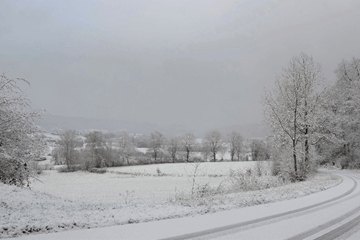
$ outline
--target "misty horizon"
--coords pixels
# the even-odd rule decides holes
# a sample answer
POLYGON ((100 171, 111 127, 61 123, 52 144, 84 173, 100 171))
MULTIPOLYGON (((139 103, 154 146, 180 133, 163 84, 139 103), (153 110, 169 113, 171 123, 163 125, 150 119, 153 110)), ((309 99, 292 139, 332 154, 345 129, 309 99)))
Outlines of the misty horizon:
POLYGON ((351 0, 337 1, 229 1, 107 1, 74 1, 62 2, 30 0, 25 2, 5 1, 0 2, 0 50, 0 70, 12 78, 22 77, 32 84, 26 91, 35 108, 46 109, 50 114, 68 117, 78 117, 152 123, 162 126, 176 124, 189 128, 215 128, 252 123, 262 123, 263 113, 262 99, 265 89, 272 90, 276 77, 293 57, 303 52, 314 57, 315 62, 321 63, 325 82, 333 82, 336 78, 334 71, 340 62, 360 55, 359 43, 360 39, 360 3, 351 0))

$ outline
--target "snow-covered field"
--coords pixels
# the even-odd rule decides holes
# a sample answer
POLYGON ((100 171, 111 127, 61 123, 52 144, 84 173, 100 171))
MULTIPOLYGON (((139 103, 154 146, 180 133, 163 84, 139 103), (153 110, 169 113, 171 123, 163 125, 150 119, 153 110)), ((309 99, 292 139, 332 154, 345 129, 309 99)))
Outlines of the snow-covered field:
MULTIPOLYGON (((194 172, 194 169, 197 165, 197 163, 193 163, 178 163, 166 164, 144 165, 132 166, 118 167, 109 169, 110 172, 127 173, 139 175, 157 175, 161 173, 165 175, 178 176, 192 176, 194 172)), ((251 161, 247 162, 207 162, 199 163, 198 171, 197 176, 214 176, 212 177, 221 176, 228 176, 230 170, 237 170, 241 169, 245 171, 246 169, 250 169, 254 167, 255 162, 251 161)))
MULTIPOLYGON (((182 191, 190 189, 192 184, 192 178, 197 163, 180 163, 178 164, 162 164, 109 168, 107 173, 103 174, 97 174, 86 172, 58 173, 57 171, 44 171, 38 177, 40 181, 35 181, 30 185, 34 190, 75 201, 81 201, 95 203, 121 203, 127 201, 131 201, 131 203, 161 203, 166 201, 177 191, 182 191)), ((227 178, 230 170, 246 169, 254 167, 254 162, 225 162, 221 163, 199 163, 196 175, 196 183, 201 184, 208 184, 213 187, 218 186, 223 180, 227 178)))
MULTIPOLYGON (((146 174, 142 176, 137 174, 111 173, 99 174, 82 172, 68 173, 59 173, 55 171, 46 171, 38 177, 42 182, 34 182, 31 190, 0 184, 1 197, 0 202, 0 238, 30 234, 40 232, 44 233, 83 228, 91 228, 180 217, 217 211, 294 198, 323 190, 339 183, 341 179, 332 175, 320 173, 309 181, 286 185, 266 190, 237 193, 215 196, 206 204, 194 206, 185 206, 170 200, 174 195, 175 191, 190 190, 191 182, 188 176, 180 176, 179 172, 184 173, 181 167, 185 164, 159 164, 161 165, 140 166, 128 167, 128 173, 132 168, 133 173, 139 172, 140 167, 147 168, 146 174), (156 168, 168 175, 162 176, 157 175, 156 168), (148 167, 155 167, 155 174, 152 169, 148 167)), ((196 179, 200 183, 216 186, 227 177, 223 173, 236 166, 226 163, 207 163, 199 166, 207 169, 208 173, 223 176, 219 177, 211 177, 201 176, 196 179)), ((239 168, 247 169, 249 163, 237 163, 239 168)))

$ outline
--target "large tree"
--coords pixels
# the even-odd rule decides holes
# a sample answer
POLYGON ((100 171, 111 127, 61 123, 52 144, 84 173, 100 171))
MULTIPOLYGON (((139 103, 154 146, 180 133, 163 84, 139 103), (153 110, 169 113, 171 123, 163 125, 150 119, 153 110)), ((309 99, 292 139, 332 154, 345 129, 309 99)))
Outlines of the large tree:
POLYGON ((308 170, 310 159, 310 147, 313 143, 312 139, 315 135, 315 130, 317 127, 318 110, 321 105, 321 95, 318 91, 319 85, 322 79, 321 66, 314 62, 313 58, 303 53, 298 56, 293 58, 280 76, 276 80, 276 86, 273 92, 268 92, 265 97, 264 101, 266 108, 265 114, 267 120, 275 135, 281 140, 283 144, 291 146, 293 162, 293 170, 296 178, 301 179, 305 178, 308 170))
POLYGON ((360 119, 360 59, 353 58, 351 61, 342 61, 339 65, 335 72, 337 76, 337 81, 327 89, 327 100, 323 105, 325 111, 321 118, 323 125, 322 131, 326 136, 317 147, 318 152, 322 155, 323 161, 333 160, 338 159, 342 167, 353 167, 360 168, 360 119))
POLYGON ((43 111, 31 110, 30 101, 25 95, 21 88, 21 84, 29 84, 29 82, 24 79, 19 78, 15 79, 8 78, 6 75, 2 74, 0 76, 0 182, 21 186, 29 184, 28 178, 31 177, 31 172, 29 168, 29 161, 33 160, 38 157, 44 146, 41 142, 39 135, 38 136, 39 130, 37 126, 34 122, 34 118, 40 118, 43 111))

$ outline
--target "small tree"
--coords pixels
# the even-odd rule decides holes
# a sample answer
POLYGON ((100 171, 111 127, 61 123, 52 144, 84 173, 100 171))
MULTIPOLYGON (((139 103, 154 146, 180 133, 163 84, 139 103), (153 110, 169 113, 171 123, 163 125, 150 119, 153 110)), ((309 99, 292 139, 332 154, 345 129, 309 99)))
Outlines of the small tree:
POLYGON ((189 162, 190 156, 190 155, 194 150, 196 143, 196 137, 191 133, 187 133, 182 137, 180 143, 181 141, 181 146, 183 151, 185 151, 186 155, 186 162, 189 162))
POLYGON ((232 132, 227 136, 227 140, 229 148, 230 155, 231 157, 231 161, 234 161, 234 157, 236 156, 238 157, 238 161, 240 161, 240 157, 243 147, 243 137, 237 132, 232 132))
POLYGON ((253 140, 250 147, 251 147, 252 160, 254 161, 258 161, 269 160, 270 158, 270 149, 266 144, 266 143, 260 140, 253 140))
POLYGON ((90 160, 90 164, 89 166, 87 163, 88 167, 93 167, 100 168, 104 166, 104 151, 105 142, 103 137, 103 133, 99 131, 93 131, 87 134, 86 133, 86 138, 85 142, 86 144, 86 148, 89 154, 90 160))
POLYGON ((204 142, 205 147, 211 152, 213 161, 216 162, 217 159, 216 158, 218 152, 222 150, 223 146, 222 136, 220 132, 216 131, 211 131, 205 135, 204 142))
POLYGON ((68 171, 72 170, 77 159, 77 153, 75 149, 77 144, 76 137, 77 139, 76 132, 73 130, 67 130, 60 135, 60 139, 59 143, 60 147, 60 152, 61 156, 65 159, 65 163, 67 166, 68 171))
POLYGON ((150 143, 149 143, 151 151, 153 152, 154 161, 156 162, 157 159, 162 152, 163 146, 164 148, 165 138, 162 133, 156 131, 152 133, 151 132, 150 139, 150 143))
POLYGON ((167 143, 167 150, 169 154, 170 155, 173 162, 174 164, 177 158, 177 153, 179 149, 179 144, 180 146, 179 142, 180 142, 178 137, 174 137, 170 139, 167 143))
POLYGON ((118 144, 119 148, 119 153, 123 163, 124 162, 126 161, 127 165, 130 165, 129 158, 133 155, 134 155, 136 151, 135 147, 132 142, 130 135, 126 132, 124 131, 119 134, 118 144))

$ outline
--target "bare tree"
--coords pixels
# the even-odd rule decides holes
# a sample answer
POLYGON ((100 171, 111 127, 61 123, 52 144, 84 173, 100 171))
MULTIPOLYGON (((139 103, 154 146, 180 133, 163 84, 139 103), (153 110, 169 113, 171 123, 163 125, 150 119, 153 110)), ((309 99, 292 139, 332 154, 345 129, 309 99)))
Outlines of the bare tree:
POLYGON ((240 133, 234 131, 228 135, 227 138, 227 142, 228 142, 231 159, 231 161, 234 161, 235 154, 238 158, 238 161, 240 161, 240 157, 243 147, 243 138, 240 133))
POLYGON ((223 146, 222 136, 220 132, 216 131, 211 131, 205 135, 204 142, 204 144, 208 149, 211 152, 213 161, 216 162, 217 159, 216 158, 218 152, 222 150, 223 146))
POLYGON ((186 133, 181 139, 181 144, 182 150, 184 150, 186 154, 186 162, 189 162, 191 152, 193 152, 196 145, 196 137, 191 133, 186 133))
POLYGON ((152 133, 151 132, 150 138, 150 142, 149 144, 152 152, 153 152, 154 159, 155 163, 157 159, 161 155, 165 141, 165 138, 162 133, 156 131, 152 133))
POLYGON ((65 163, 67 166, 68 171, 72 170, 77 157, 77 153, 75 149, 77 144, 76 138, 77 140, 76 132, 73 130, 67 130, 60 135, 60 139, 59 143, 60 147, 60 155, 65 159, 65 163))
POLYGON ((91 164, 95 166, 93 167, 100 168, 104 166, 104 160, 105 142, 103 137, 103 133, 99 131, 93 131, 87 134, 86 133, 86 138, 85 143, 86 141, 86 147, 90 154, 90 156, 91 164))
POLYGON ((179 149, 180 145, 180 142, 178 137, 174 137, 170 139, 167 143, 167 150, 169 154, 170 155, 173 162, 174 164, 177 158, 177 153, 179 149))
POLYGON ((126 159, 127 165, 130 165, 129 158, 136 152, 135 147, 132 142, 132 140, 130 136, 127 132, 124 131, 119 134, 118 144, 119 148, 119 153, 121 158, 124 163, 126 159))
POLYGON ((315 63, 311 57, 303 53, 298 56, 293 58, 290 62, 288 67, 284 69, 282 75, 276 79, 276 87, 273 92, 267 93, 264 99, 264 103, 266 107, 265 115, 267 120, 273 131, 285 144, 290 144, 292 148, 293 166, 297 180, 306 177, 307 169, 309 165, 309 155, 310 139, 316 127, 316 120, 318 107, 321 106, 321 95, 317 92, 317 88, 322 78, 320 65, 315 63), (297 151, 304 150, 303 158, 301 162, 302 171, 298 173, 298 162, 300 155, 297 151), (298 147, 298 143, 302 143, 302 147, 298 147))
POLYGON ((252 158, 253 161, 257 161, 268 160, 270 159, 270 150, 269 148, 264 141, 258 140, 253 140, 250 146, 251 150, 252 158))
POLYGON ((0 76, 0 182, 7 184, 22 186, 29 185, 28 179, 33 175, 29 168, 29 161, 36 159, 43 150, 44 146, 39 135, 40 131, 33 119, 40 118, 43 111, 31 110, 30 101, 24 94, 19 85, 21 83, 29 84, 29 82, 22 78, 13 79, 9 78, 2 73, 0 76))

